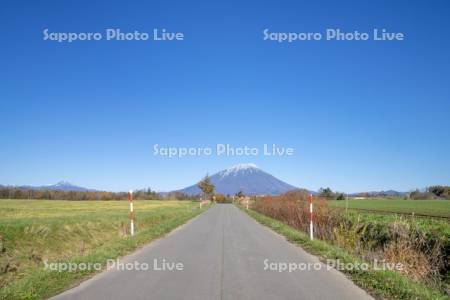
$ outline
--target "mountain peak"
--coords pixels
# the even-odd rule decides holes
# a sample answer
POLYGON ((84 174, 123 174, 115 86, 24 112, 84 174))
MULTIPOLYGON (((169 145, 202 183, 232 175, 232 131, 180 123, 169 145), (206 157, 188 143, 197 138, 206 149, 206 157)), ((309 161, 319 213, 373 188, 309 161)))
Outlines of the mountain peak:
MULTIPOLYGON (((232 195, 240 191, 247 195, 277 195, 296 188, 295 187, 284 182, 265 172, 252 163, 246 163, 244 164, 238 164, 210 176, 211 182, 215 185, 217 193, 232 195)), ((193 185, 177 191, 192 195, 196 195, 202 193, 197 185, 193 185)))
POLYGON ((72 186, 74 185, 67 181, 60 181, 53 185, 54 186, 72 186))
POLYGON ((44 189, 55 190, 66 191, 94 191, 94 190, 78 186, 71 183, 67 181, 59 181, 58 183, 51 185, 43 186, 39 188, 44 189))
POLYGON ((258 168, 256 164, 252 163, 240 163, 242 164, 238 164, 233 166, 229 168, 228 167, 228 171, 230 169, 245 169, 254 168, 258 168))
POLYGON ((247 171, 251 173, 252 172, 255 170, 260 170, 255 164, 251 163, 241 163, 243 164, 238 164, 228 168, 218 173, 223 177, 235 174, 233 175, 235 175, 240 172, 247 171))

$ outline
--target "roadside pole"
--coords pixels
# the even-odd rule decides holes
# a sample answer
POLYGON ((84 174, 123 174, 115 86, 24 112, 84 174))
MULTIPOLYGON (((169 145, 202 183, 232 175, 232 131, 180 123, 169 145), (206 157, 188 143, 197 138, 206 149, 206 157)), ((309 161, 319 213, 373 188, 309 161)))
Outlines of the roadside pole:
POLYGON ((128 197, 130 210, 129 218, 130 220, 130 232, 131 236, 134 236, 134 215, 133 198, 133 191, 131 190, 130 189, 128 197))
POLYGON ((346 216, 348 213, 348 193, 346 196, 346 216))
POLYGON ((311 193, 309 197, 310 217, 310 240, 313 240, 313 196, 311 193))

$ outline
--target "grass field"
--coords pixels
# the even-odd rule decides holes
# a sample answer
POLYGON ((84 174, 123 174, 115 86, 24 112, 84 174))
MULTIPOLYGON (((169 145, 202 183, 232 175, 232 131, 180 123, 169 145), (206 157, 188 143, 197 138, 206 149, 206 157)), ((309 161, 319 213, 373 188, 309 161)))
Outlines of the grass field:
MULTIPOLYGON (((348 208, 353 209, 370 210, 384 212, 391 212, 395 213, 424 215, 431 216, 446 217, 450 218, 450 200, 415 200, 393 199, 350 199, 348 202, 348 208)), ((346 200, 335 200, 329 202, 333 207, 346 208, 346 200)))
POLYGON ((163 235, 201 212, 197 203, 186 201, 135 201, 137 234, 133 237, 129 237, 128 201, 67 201, 45 200, 0 200, 0 299, 41 299, 49 296, 92 274, 96 270, 77 272, 57 272, 44 270, 44 262, 80 262, 105 264, 107 260, 119 257, 154 239, 163 235))

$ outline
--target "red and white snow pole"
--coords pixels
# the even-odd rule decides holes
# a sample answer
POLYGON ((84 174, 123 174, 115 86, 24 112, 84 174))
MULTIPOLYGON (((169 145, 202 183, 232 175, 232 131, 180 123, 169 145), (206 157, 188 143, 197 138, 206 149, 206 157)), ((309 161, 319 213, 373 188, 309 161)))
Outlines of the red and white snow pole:
POLYGON ((313 196, 314 195, 310 194, 309 198, 309 202, 310 218, 310 239, 313 240, 313 196))
POLYGON ((130 210, 129 218, 130 220, 130 233, 132 237, 134 234, 134 215, 133 198, 133 191, 131 190, 130 189, 128 197, 130 210))

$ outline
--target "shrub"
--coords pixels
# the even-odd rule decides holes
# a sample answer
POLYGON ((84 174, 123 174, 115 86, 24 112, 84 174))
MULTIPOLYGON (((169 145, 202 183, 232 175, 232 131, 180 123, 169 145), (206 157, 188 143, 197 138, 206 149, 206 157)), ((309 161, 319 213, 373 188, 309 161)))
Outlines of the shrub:
MULTIPOLYGON (((327 201, 320 197, 314 199, 314 234, 316 238, 331 242, 365 259, 384 259, 389 263, 402 263, 405 267, 403 273, 415 280, 434 282, 438 284, 448 281, 450 265, 450 240, 447 229, 441 232, 432 226, 421 225, 413 220, 407 221, 403 219, 384 218, 371 214, 362 214, 354 213, 344 214, 340 211, 334 210, 329 207, 327 201)), ((309 208, 308 193, 303 191, 297 191, 274 197, 263 197, 254 203, 253 208, 258 212, 283 222, 292 227, 305 232, 309 232, 309 208)))

